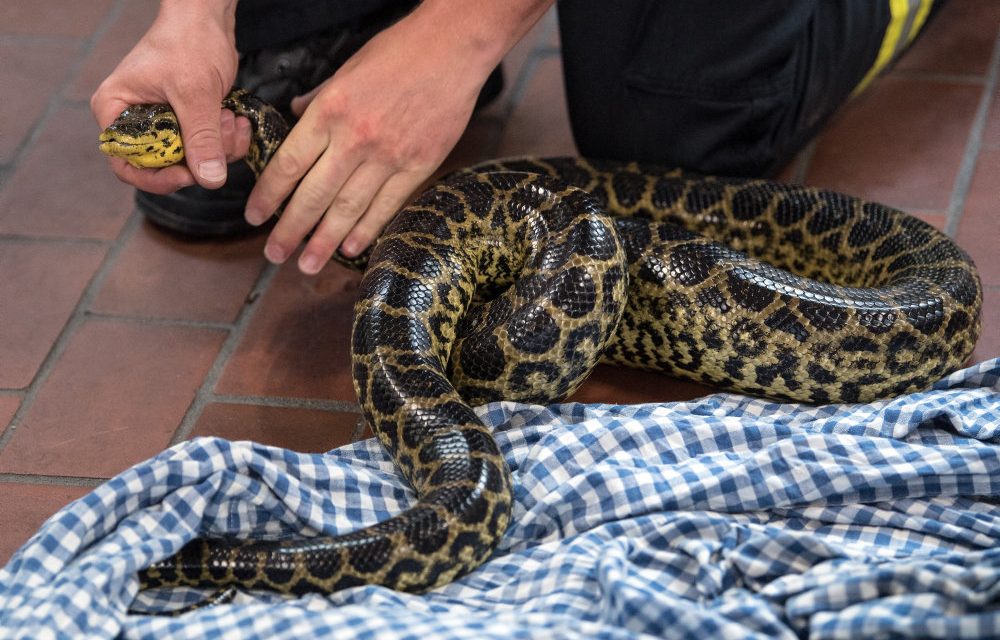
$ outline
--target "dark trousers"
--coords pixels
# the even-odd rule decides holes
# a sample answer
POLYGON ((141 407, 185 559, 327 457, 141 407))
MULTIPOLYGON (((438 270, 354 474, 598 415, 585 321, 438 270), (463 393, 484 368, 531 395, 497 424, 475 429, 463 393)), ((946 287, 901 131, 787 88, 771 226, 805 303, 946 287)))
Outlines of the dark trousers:
MULTIPOLYGON (((844 102, 875 62, 891 17, 887 0, 559 0, 558 8, 567 101, 575 142, 584 156, 647 161, 724 175, 766 175, 780 169, 818 130, 838 106, 844 102)), ((237 8, 237 43, 243 49, 274 46, 394 4, 397 0, 243 0, 237 8)))

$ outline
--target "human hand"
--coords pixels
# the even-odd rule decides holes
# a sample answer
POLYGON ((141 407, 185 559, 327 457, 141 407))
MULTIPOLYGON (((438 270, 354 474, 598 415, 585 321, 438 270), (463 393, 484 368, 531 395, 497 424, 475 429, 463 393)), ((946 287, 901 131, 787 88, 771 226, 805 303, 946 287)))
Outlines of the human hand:
POLYGON ((357 255, 368 245, 411 194, 436 169, 457 142, 469 120, 481 86, 497 62, 492 58, 477 60, 457 55, 454 45, 441 36, 440 22, 425 20, 420 6, 409 16, 373 38, 325 83, 291 103, 293 111, 302 116, 259 178, 247 204, 246 217, 251 224, 261 224, 292 194, 266 245, 265 254, 273 262, 280 263, 287 259, 310 231, 315 230, 299 260, 299 269, 308 274, 318 273, 338 248, 347 256, 357 255))
POLYGON ((120 179, 148 192, 165 193, 197 183, 207 188, 219 188, 226 180, 226 162, 244 156, 249 145, 250 135, 249 121, 221 108, 221 100, 229 90, 236 75, 237 59, 234 37, 235 3, 214 0, 210 2, 163 2, 156 20, 132 50, 98 88, 91 98, 91 109, 101 128, 107 127, 128 105, 147 103, 169 103, 177 115, 184 140, 186 163, 160 169, 139 169, 118 158, 110 158, 112 169, 120 179))

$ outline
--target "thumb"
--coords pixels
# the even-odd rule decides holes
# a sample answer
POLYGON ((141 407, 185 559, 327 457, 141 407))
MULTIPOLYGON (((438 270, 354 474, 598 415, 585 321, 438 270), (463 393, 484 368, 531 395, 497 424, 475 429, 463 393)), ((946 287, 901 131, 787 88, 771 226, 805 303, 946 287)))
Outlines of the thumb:
POLYGON ((203 187, 211 189, 218 188, 225 183, 227 175, 226 157, 220 129, 221 112, 222 108, 219 102, 200 102, 175 108, 182 135, 187 166, 199 184, 203 187))

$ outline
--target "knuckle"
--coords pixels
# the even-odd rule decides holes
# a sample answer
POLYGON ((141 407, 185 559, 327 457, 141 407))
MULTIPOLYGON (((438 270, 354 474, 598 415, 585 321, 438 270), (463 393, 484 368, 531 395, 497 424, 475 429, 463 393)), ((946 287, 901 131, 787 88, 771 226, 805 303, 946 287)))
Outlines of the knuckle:
POLYGON ((350 193, 346 194, 342 193, 335 197, 330 207, 333 212, 342 217, 355 219, 363 213, 366 203, 362 198, 355 194, 350 193))
POLYGON ((371 244, 381 229, 381 226, 373 229, 363 228, 356 228, 351 231, 351 239, 354 244, 359 247, 366 247, 371 244))
POLYGON ((218 131, 209 126, 207 123, 196 122, 188 124, 187 128, 182 130, 182 134, 184 138, 186 146, 190 148, 213 145, 214 143, 222 144, 222 139, 218 131))
POLYGON ((271 233, 268 243, 276 247, 280 247, 283 253, 288 254, 297 246, 307 231, 298 227, 293 220, 286 217, 282 217, 274 228, 271 233))
POLYGON ((349 113, 349 108, 348 97, 342 92, 331 88, 322 92, 319 98, 311 103, 310 107, 315 105, 317 113, 321 118, 327 121, 333 120, 337 120, 349 113))
POLYGON ((296 191, 297 208, 312 212, 325 209, 329 203, 329 196, 319 186, 308 184, 300 184, 296 191))
POLYGON ((358 147, 367 147, 378 140, 378 125, 373 119, 363 116, 357 118, 353 123, 351 131, 351 136, 358 147))
POLYGON ((308 243, 308 250, 314 254, 328 258, 333 254, 338 245, 338 239, 332 231, 321 229, 314 233, 308 243))
POLYGON ((271 162, 277 170, 279 174, 286 176, 297 177, 303 173, 302 169, 302 165, 299 160, 294 154, 287 152, 282 154, 279 148, 279 152, 272 158, 271 162))

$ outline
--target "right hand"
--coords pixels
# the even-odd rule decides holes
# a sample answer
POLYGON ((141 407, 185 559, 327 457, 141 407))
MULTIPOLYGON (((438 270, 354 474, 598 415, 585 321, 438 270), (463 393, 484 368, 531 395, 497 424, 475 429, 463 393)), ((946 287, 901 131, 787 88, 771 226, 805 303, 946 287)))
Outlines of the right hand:
POLYGON ((168 103, 177 115, 182 132, 185 150, 185 163, 155 170, 135 168, 118 158, 110 158, 112 169, 119 179, 145 191, 163 194, 197 183, 208 189, 221 187, 226 181, 226 163, 244 156, 250 141, 249 121, 221 108, 221 101, 234 83, 238 61, 234 32, 234 4, 214 0, 191 3, 163 1, 157 17, 149 29, 113 72, 104 80, 92 96, 90 106, 99 126, 104 129, 129 105, 147 103, 168 103))

